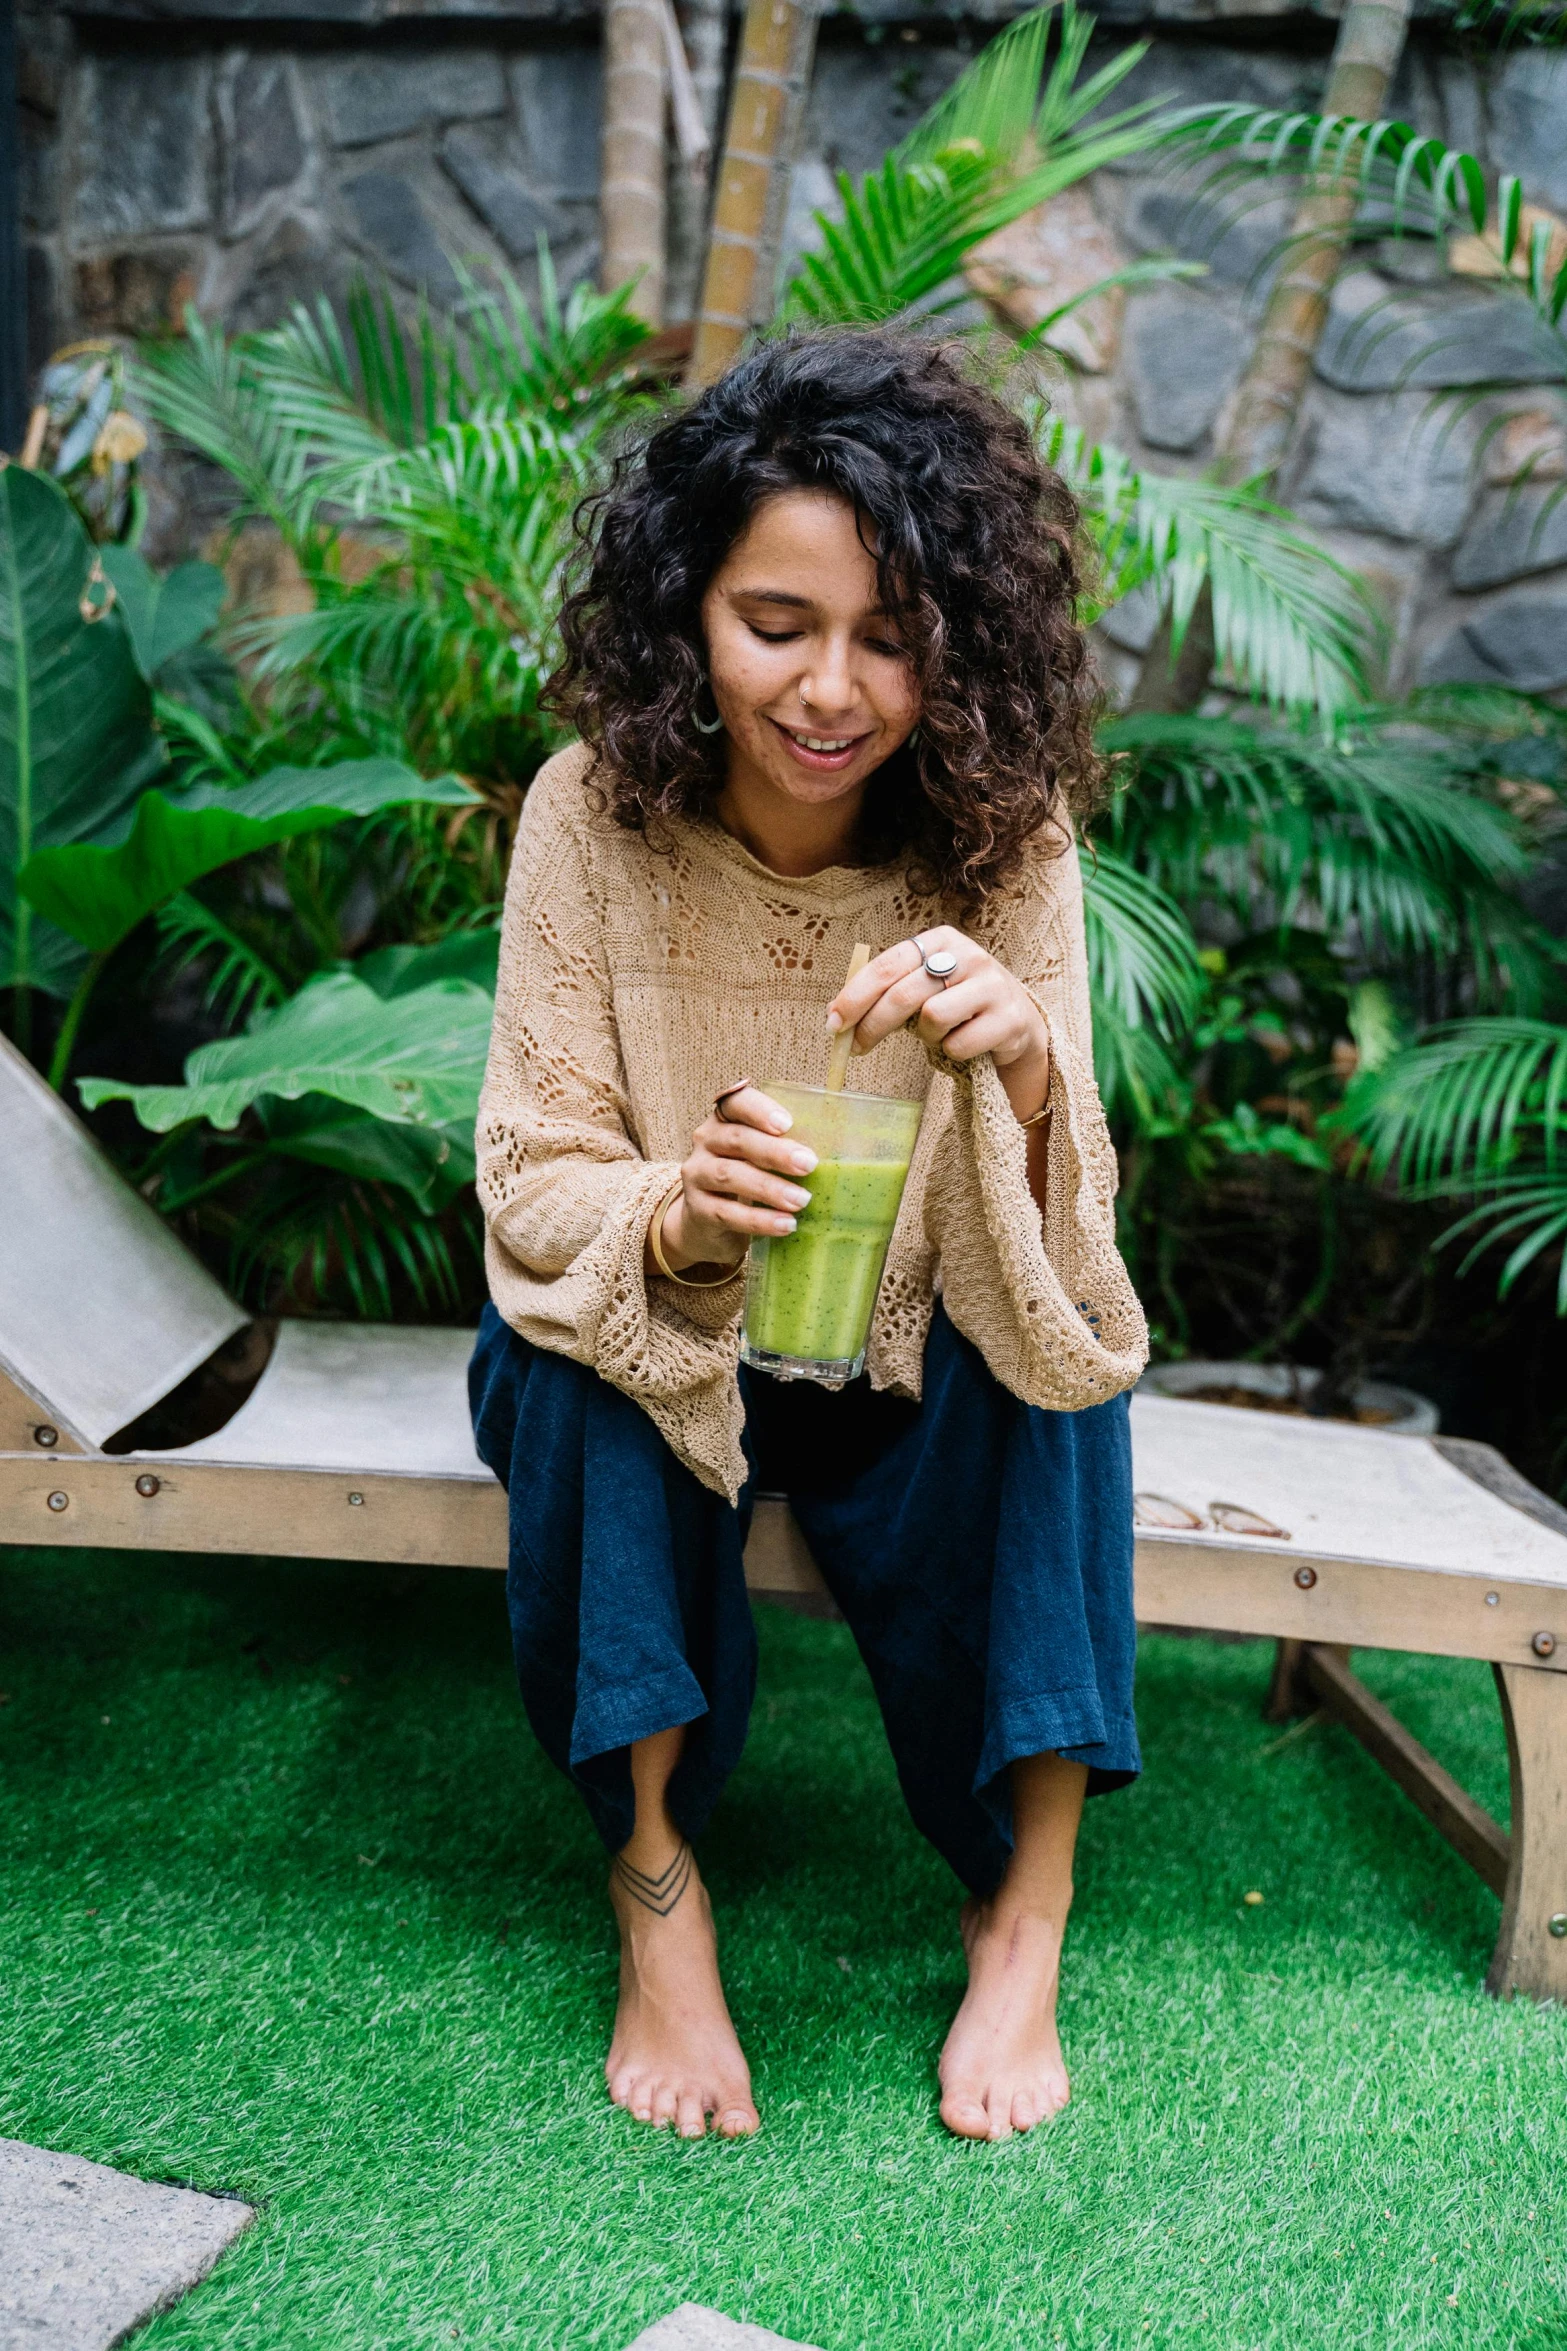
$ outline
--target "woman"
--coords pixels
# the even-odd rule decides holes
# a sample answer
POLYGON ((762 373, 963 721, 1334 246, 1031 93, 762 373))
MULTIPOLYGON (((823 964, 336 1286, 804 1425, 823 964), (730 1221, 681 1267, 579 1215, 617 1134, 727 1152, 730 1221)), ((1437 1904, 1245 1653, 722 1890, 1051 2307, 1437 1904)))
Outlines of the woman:
POLYGON ((969 1987, 941 2057, 942 2119, 961 2136, 1000 2139, 1057 2111, 1069 2094, 1055 2024, 1057 1974, 1082 1797, 1136 1775, 1127 1391, 1145 1360, 1145 1324, 1113 1245, 1114 1159, 1092 1079, 1080 881, 1070 818, 1093 784, 1090 671, 1075 618, 1074 506, 1015 418, 938 347, 873 332, 796 338, 750 356, 624 463, 599 509, 590 574, 564 608, 565 660, 552 691, 582 735, 530 787, 509 881, 494 1036, 477 1137, 491 1292, 470 1377, 479 1449, 511 1494, 510 1610, 520 1686, 536 1735, 579 1788, 608 1850, 623 1963, 607 2080, 617 2104, 690 2137, 758 2128, 747 2069, 721 1989, 711 1914, 692 1849, 742 1748, 756 1665, 740 1555, 752 1492, 784 1490, 870 1670, 913 1819, 962 1878, 969 1987), (861 1378, 836 1395, 737 1367, 744 1257, 751 1237, 792 1233, 812 1163, 759 1079, 821 1079, 829 1033, 852 1023, 860 1089, 927 1102, 861 1378), (857 938, 879 950, 857 979, 841 984, 857 938))

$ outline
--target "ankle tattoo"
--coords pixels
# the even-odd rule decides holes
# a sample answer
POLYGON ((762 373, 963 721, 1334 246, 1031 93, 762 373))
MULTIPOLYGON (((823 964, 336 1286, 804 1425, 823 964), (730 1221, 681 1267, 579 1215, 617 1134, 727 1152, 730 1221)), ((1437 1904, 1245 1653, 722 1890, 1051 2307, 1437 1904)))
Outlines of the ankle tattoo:
POLYGON ((614 1858, 613 1873, 627 1893, 643 1907, 661 1917, 667 1917, 678 1904, 690 1880, 695 1860, 690 1845, 683 1842, 676 1856, 657 1878, 639 1871, 620 1854, 614 1858))

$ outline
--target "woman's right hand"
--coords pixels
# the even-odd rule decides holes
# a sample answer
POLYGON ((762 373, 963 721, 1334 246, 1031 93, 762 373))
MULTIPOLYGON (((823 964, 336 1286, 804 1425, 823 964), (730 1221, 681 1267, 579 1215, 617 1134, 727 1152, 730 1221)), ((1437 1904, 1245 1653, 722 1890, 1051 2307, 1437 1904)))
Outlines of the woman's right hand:
POLYGON ((787 1140, 791 1114, 757 1087, 749 1086, 724 1098, 694 1132, 692 1151, 681 1170, 682 1188, 665 1212, 660 1242, 669 1265, 677 1271, 701 1265, 738 1266, 752 1237, 783 1237, 795 1231, 797 1213, 811 1198, 795 1179, 814 1170, 817 1156, 806 1146, 787 1140))

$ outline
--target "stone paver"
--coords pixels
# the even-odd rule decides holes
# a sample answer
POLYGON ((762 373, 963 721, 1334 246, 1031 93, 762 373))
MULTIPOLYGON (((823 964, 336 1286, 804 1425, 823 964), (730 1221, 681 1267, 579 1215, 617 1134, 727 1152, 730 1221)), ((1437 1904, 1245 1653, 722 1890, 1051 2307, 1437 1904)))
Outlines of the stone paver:
POLYGON ((731 2320, 715 2310, 688 2302, 638 2335, 627 2351, 814 2351, 812 2347, 782 2337, 762 2327, 731 2320))
POLYGON ((241 2202, 140 2180, 80 2158, 0 2138, 0 2351, 106 2351, 139 2322, 166 2307, 200 2280, 253 2217, 252 2208, 241 2202))

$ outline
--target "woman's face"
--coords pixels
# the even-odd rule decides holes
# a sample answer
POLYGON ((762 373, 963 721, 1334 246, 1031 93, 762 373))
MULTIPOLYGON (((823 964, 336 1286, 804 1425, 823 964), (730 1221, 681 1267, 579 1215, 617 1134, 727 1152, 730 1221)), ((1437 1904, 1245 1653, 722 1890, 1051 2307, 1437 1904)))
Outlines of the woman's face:
POLYGON ((806 805, 822 805, 858 792, 872 773, 907 739, 919 716, 915 682, 895 624, 879 607, 876 565, 859 535, 854 508, 832 493, 793 489, 766 500, 729 551, 703 597, 702 616, 713 696, 731 745, 731 784, 744 780, 806 805))

